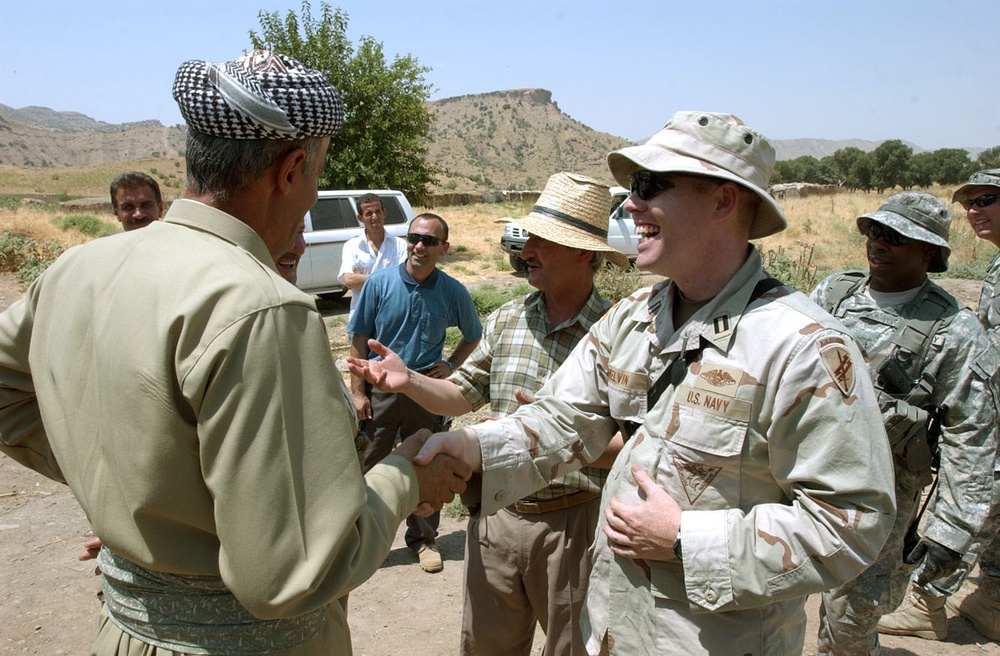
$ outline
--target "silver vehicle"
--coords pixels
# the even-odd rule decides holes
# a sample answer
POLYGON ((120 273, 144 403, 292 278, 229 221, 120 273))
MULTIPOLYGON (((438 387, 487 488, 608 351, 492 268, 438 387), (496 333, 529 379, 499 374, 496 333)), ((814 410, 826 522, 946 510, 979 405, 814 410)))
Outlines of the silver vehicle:
POLYGON ((356 199, 366 193, 373 193, 381 197, 386 214, 384 225, 387 234, 404 237, 409 223, 415 216, 409 201, 402 192, 394 190, 337 190, 333 191, 320 191, 317 202, 305 217, 305 239, 307 248, 299 263, 297 287, 306 292, 319 295, 324 298, 335 298, 343 295, 347 290, 337 279, 341 267, 343 246, 346 241, 363 233, 364 229, 357 219, 356 199))
MULTIPOLYGON (((637 247, 639 239, 635 232, 635 227, 631 214, 624 210, 623 204, 629 195, 629 190, 621 187, 615 186, 610 189, 611 198, 610 207, 608 241, 609 245, 625 254, 633 263, 637 256, 637 247)), ((530 234, 515 222, 506 223, 501 239, 501 248, 509 255, 510 263, 515 272, 522 273, 526 271, 526 265, 520 256, 521 251, 530 234)))

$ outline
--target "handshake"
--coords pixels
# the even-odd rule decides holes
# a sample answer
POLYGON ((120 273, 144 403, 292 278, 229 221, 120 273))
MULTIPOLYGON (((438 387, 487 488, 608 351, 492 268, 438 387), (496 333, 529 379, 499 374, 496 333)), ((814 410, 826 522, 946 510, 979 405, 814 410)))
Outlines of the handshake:
POLYGON ((433 434, 429 430, 423 429, 406 439, 393 453, 405 457, 414 464, 419 487, 419 504, 413 514, 425 517, 440 509, 457 495, 465 491, 467 482, 474 472, 482 469, 477 435, 469 429, 433 434))

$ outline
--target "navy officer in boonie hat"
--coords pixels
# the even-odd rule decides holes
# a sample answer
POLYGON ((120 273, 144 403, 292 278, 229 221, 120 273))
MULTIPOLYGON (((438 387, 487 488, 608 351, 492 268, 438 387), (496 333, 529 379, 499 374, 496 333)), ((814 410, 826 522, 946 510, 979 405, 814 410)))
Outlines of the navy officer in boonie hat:
POLYGON ((638 268, 669 277, 622 300, 603 317, 535 397, 509 417, 430 437, 417 460, 443 450, 461 456, 482 473, 481 512, 486 515, 600 455, 620 427, 630 436, 611 469, 604 492, 583 621, 587 653, 800 654, 804 645, 806 596, 852 579, 873 561, 894 519, 891 457, 872 384, 863 372, 864 358, 842 326, 802 294, 766 276, 752 239, 782 230, 788 221, 766 190, 775 154, 767 139, 730 114, 683 111, 646 143, 612 152, 607 159, 614 178, 632 191, 625 205, 644 237, 638 248, 638 268))

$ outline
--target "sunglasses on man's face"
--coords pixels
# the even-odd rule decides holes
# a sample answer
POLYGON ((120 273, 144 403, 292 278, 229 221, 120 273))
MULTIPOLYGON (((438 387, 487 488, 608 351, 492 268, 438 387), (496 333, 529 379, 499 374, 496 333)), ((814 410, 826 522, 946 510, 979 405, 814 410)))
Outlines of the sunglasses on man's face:
POLYGON ((890 246, 897 247, 908 245, 912 242, 911 238, 904 236, 892 229, 874 221, 871 221, 868 226, 866 236, 870 239, 874 241, 881 239, 890 246))
POLYGON ((986 194, 973 199, 966 199, 961 201, 962 206, 967 210, 969 210, 974 206, 977 208, 981 209, 989 206, 996 202, 1000 198, 1000 194, 986 194))
POLYGON ((643 201, 646 202, 650 200, 658 194, 675 186, 666 173, 660 173, 644 170, 640 170, 629 176, 630 191, 643 201))
POLYGON ((407 233, 407 240, 411 245, 415 245, 419 243, 423 243, 425 247, 435 247, 442 243, 444 240, 432 235, 428 235, 419 233, 407 233))

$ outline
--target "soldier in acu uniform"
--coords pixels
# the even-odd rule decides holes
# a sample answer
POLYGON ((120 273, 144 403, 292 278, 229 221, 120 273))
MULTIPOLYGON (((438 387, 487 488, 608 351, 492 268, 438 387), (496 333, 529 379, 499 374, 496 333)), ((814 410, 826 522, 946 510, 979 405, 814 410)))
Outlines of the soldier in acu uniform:
MULTIPOLYGON (((992 492, 998 410, 995 378, 997 355, 974 314, 928 278, 926 273, 947 271, 950 215, 943 202, 925 193, 909 192, 892 196, 879 210, 857 218, 858 231, 867 236, 868 273, 847 271, 825 279, 811 297, 845 324, 867 353, 895 463, 897 518, 877 561, 859 577, 824 594, 820 613, 819 654, 879 654, 878 631, 879 618, 900 604, 912 571, 915 587, 924 594, 911 597, 911 603, 944 609, 944 596, 960 584, 963 560, 972 561, 980 547, 975 540, 989 514, 992 492), (929 495, 932 511, 922 538, 915 533, 922 491, 933 481, 935 468, 938 479, 929 495)), ((931 630, 940 640, 946 633, 947 623, 943 611, 931 630)))
MULTIPOLYGON (((980 542, 986 543, 979 564, 982 577, 977 585, 968 585, 947 600, 946 606, 971 622, 980 633, 991 640, 1000 641, 1000 540, 995 539, 1000 523, 1000 474, 994 464, 994 508, 985 526, 980 542)), ((960 203, 966 209, 968 222, 977 236, 1000 248, 1000 168, 975 172, 967 182, 954 192, 952 201, 960 203)), ((879 626, 880 631, 938 639, 944 638, 943 632, 934 630, 946 621, 946 614, 938 599, 928 599, 918 586, 913 591, 913 596, 919 603, 907 604, 899 611, 883 618, 879 626)), ((978 319, 990 337, 995 348, 1000 348, 1000 254, 988 266, 978 305, 978 319)), ((972 563, 965 562, 963 566, 965 570, 971 569, 972 563)), ((994 423, 992 427, 995 433, 998 426, 994 423)))

